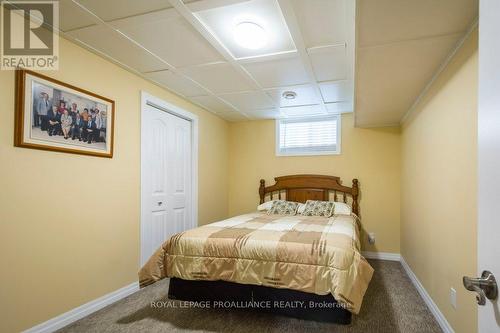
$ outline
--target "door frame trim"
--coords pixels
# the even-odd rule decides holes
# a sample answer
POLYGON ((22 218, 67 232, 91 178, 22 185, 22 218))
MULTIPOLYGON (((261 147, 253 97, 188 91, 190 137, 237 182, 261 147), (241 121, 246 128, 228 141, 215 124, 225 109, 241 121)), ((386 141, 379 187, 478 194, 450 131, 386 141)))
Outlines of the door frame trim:
POLYGON ((187 120, 191 122, 191 161, 192 165, 191 172, 191 212, 193 227, 198 226, 198 138, 199 134, 198 129, 198 124, 199 120, 198 116, 174 104, 165 101, 145 91, 141 91, 141 104, 140 108, 141 118, 141 163, 140 167, 141 171, 140 194, 141 209, 140 228, 141 235, 140 238, 140 268, 144 265, 148 258, 144 258, 144 246, 145 242, 144 238, 145 234, 144 229, 145 214, 143 186, 144 180, 144 175, 143 173, 145 160, 144 147, 146 130, 144 120, 144 112, 147 105, 151 106, 163 111, 187 120))

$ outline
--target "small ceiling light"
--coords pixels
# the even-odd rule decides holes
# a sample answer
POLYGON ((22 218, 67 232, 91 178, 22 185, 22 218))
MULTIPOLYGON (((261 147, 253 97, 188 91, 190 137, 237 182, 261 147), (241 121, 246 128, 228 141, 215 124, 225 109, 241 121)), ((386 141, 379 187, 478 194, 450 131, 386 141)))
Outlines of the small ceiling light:
POLYGON ((295 99, 297 95, 294 91, 286 91, 282 93, 282 97, 286 99, 291 100, 295 99))
POLYGON ((265 30, 259 25, 255 23, 251 22, 241 22, 235 26, 233 33, 235 41, 241 46, 248 49, 256 50, 261 48, 265 46, 267 42, 267 35, 265 30))

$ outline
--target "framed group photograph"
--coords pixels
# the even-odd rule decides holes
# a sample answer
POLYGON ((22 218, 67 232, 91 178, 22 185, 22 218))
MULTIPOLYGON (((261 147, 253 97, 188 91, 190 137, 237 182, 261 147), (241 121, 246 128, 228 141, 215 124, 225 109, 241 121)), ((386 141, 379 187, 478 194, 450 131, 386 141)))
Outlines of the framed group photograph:
POLYGON ((16 70, 16 89, 15 146, 29 148, 106 157, 113 157, 114 101, 85 90, 40 74, 26 70, 16 70))

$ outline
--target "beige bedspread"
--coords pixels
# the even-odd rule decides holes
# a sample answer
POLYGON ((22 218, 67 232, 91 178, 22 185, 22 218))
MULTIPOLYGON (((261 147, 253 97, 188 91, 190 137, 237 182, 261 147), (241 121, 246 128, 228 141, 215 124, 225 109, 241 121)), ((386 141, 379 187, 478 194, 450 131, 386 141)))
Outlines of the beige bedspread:
POLYGON ((245 284, 263 285, 278 288, 285 288, 322 295, 331 294, 349 310, 354 313, 358 313, 366 290, 374 270, 360 254, 359 227, 355 216, 337 215, 330 218, 321 217, 268 215, 264 213, 251 213, 203 226, 174 235, 163 244, 153 255, 139 273, 141 288, 166 277, 176 277, 188 280, 222 280, 245 284))

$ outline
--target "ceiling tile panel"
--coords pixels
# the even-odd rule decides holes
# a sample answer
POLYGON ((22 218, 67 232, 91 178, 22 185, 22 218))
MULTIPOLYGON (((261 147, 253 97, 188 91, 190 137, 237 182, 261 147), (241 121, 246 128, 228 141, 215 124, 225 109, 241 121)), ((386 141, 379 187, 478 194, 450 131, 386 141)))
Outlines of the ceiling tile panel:
POLYGON ((221 101, 217 98, 212 96, 197 96, 193 97, 188 98, 195 103, 213 112, 218 113, 227 113, 236 111, 231 107, 221 101))
POLYGON ((223 60, 222 56, 185 20, 176 14, 175 10, 170 9, 162 11, 143 15, 110 23, 132 39, 170 64, 176 67, 182 67, 214 62, 223 60))
POLYGON ((69 32, 69 35, 79 40, 100 52, 101 52, 126 65, 141 72, 148 72, 161 70, 167 68, 166 64, 149 53, 112 29, 103 25, 99 25, 73 31, 69 32))
POLYGON ((138 15, 171 7, 168 1, 164 0, 76 0, 81 4, 105 21, 111 21, 116 19, 138 15))
POLYGON ((353 101, 353 94, 351 86, 348 81, 335 81, 333 82, 324 82, 319 84, 320 89, 324 102, 327 103, 337 102, 344 101, 353 101))
POLYGON ((346 26, 346 15, 345 0, 314 0, 310 1, 298 0, 293 0, 293 5, 296 17, 299 23, 306 47, 310 47, 341 43, 345 42, 346 38, 345 34, 346 26))
POLYGON ((335 114, 344 113, 348 113, 353 112, 353 103, 351 102, 337 102, 333 103, 329 103, 325 104, 328 113, 335 114))
POLYGON ((310 50, 309 55, 317 81, 330 81, 347 79, 348 65, 345 46, 339 46, 337 47, 332 47, 310 50))
POLYGON ((280 108, 280 111, 283 116, 288 117, 297 117, 314 116, 323 115, 327 114, 324 107, 320 105, 311 105, 311 106, 289 107, 284 108, 280 108))
POLYGON ((91 14, 70 0, 63 0, 59 1, 60 11, 64 15, 60 15, 59 27, 61 31, 65 32, 79 28, 87 27, 98 23, 98 19, 97 19, 91 14))
POLYGON ((226 120, 232 122, 238 122, 248 120, 248 118, 240 113, 236 112, 232 113, 228 113, 218 114, 217 115, 226 120))
POLYGON ((270 61, 249 63, 244 64, 243 66, 253 77, 262 86, 266 88, 304 84, 309 82, 308 76, 299 57, 291 57, 293 58, 288 58, 270 61))
POLYGON ((362 46, 393 42, 396 41, 448 34, 458 32, 464 32, 478 15, 478 0, 404 0, 358 0, 358 44, 362 46))
POLYGON ((206 91, 189 80, 169 70, 154 72, 149 73, 145 73, 145 76, 150 79, 187 97, 194 96, 198 96, 206 94, 206 91))
POLYGON ((255 110, 245 112, 248 114, 249 118, 250 117, 253 119, 273 119, 280 118, 282 115, 278 108, 272 108, 271 109, 255 110))
POLYGON ((270 108, 274 106, 272 99, 266 94, 261 91, 247 91, 245 92, 220 95, 220 97, 228 102, 232 105, 239 109, 244 111, 248 110, 263 109, 270 108))
POLYGON ((318 104, 320 103, 319 97, 317 94, 315 89, 310 85, 304 85, 302 86, 298 86, 284 87, 273 89, 266 90, 268 94, 270 94, 273 99, 275 104, 281 107, 296 106, 318 104), (296 97, 293 99, 288 99, 283 96, 284 92, 292 92, 296 94, 296 97))
POLYGON ((191 78, 209 89, 213 92, 218 94, 223 93, 227 93, 240 91, 251 90, 252 87, 245 77, 242 75, 228 63, 218 63, 214 64, 184 68, 180 70, 191 78))

